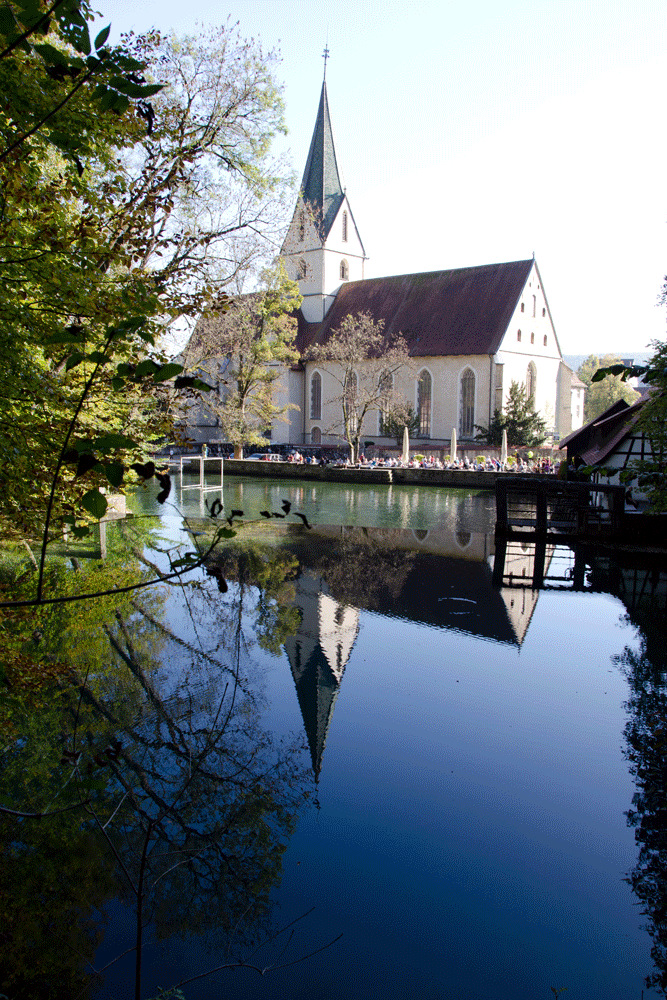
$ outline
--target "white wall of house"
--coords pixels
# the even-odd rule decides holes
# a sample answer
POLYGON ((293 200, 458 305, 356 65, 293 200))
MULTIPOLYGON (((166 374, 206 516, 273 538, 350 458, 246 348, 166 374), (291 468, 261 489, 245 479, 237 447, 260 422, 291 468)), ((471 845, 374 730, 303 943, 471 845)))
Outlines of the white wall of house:
POLYGON ((571 398, 572 430, 576 430, 583 426, 584 422, 584 411, 586 388, 585 384, 573 384, 571 388, 571 398))

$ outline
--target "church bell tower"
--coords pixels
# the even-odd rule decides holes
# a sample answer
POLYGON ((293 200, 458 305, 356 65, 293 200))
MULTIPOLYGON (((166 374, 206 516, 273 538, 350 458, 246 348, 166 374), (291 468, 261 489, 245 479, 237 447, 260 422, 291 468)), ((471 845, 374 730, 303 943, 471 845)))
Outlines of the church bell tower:
POLYGON ((322 322, 343 282, 363 279, 366 255, 339 175, 329 111, 326 83, 326 63, 329 50, 324 49, 325 69, 317 117, 295 211, 281 251, 288 275, 298 282, 303 299, 301 310, 306 322, 322 322))

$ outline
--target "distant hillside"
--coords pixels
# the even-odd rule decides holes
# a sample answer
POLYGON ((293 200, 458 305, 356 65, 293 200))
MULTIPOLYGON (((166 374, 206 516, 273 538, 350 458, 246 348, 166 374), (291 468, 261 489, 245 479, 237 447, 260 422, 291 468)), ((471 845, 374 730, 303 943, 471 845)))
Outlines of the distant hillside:
MULTIPOLYGON (((630 350, 625 352, 617 352, 618 357, 622 359, 632 359, 633 363, 638 364, 645 364, 652 356, 650 352, 639 352, 630 350)), ((589 353, 584 355, 563 355, 564 362, 575 372, 577 372, 582 363, 591 355, 589 353)))

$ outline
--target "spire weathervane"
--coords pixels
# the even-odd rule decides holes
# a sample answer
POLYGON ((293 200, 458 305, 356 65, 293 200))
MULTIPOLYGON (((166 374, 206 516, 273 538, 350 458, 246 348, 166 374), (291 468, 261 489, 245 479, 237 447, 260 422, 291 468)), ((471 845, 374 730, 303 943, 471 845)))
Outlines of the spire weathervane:
POLYGON ((324 80, 326 80, 326 66, 328 58, 329 58, 330 52, 328 48, 328 44, 325 44, 325 48, 323 52, 324 66, 324 80))

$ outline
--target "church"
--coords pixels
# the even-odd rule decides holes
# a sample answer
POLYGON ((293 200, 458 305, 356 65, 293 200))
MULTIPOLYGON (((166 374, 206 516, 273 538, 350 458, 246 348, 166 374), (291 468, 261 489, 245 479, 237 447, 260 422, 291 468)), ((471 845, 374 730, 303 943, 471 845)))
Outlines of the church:
MULTIPOLYGON (((393 389, 411 404, 419 420, 419 437, 426 447, 448 446, 454 427, 460 442, 475 439, 476 425, 487 426, 496 409, 502 409, 512 380, 524 385, 553 435, 564 436, 570 431, 571 371, 563 362, 540 273, 535 259, 381 278, 364 278, 366 255, 347 194, 341 184, 333 137, 325 78, 298 201, 281 251, 290 277, 298 281, 303 301, 298 317, 297 347, 304 360, 310 348, 325 342, 347 314, 369 313, 375 321, 383 321, 385 334, 401 333, 407 343, 414 366, 393 389)), ((340 423, 340 403, 328 402, 336 396, 335 387, 314 362, 305 360, 288 374, 284 401, 294 404, 287 422, 274 425, 271 443, 340 444, 340 437, 329 432, 340 423)), ((375 412, 363 427, 364 435, 380 446, 396 442, 381 435, 381 413, 375 412)))
MULTIPOLYGON (((314 129, 297 204, 281 250, 288 276, 297 281, 304 300, 298 313, 296 344, 301 360, 283 374, 276 404, 290 407, 271 429, 271 445, 342 445, 340 392, 332 375, 308 358, 312 349, 325 343, 345 317, 365 313, 383 324, 385 335, 401 334, 408 345, 412 365, 396 374, 392 396, 409 402, 419 422, 414 448, 425 450, 448 449, 454 429, 459 443, 473 442, 480 426, 488 426, 495 410, 502 410, 512 381, 524 385, 554 439, 565 437, 571 430, 571 370, 564 364, 539 269, 534 258, 432 272, 365 278, 366 253, 338 168, 329 109, 325 74, 314 129)), ((383 415, 378 409, 365 418, 362 439, 379 447, 396 445, 395 439, 383 435, 383 415)), ((192 428, 199 441, 205 428, 192 428)))

